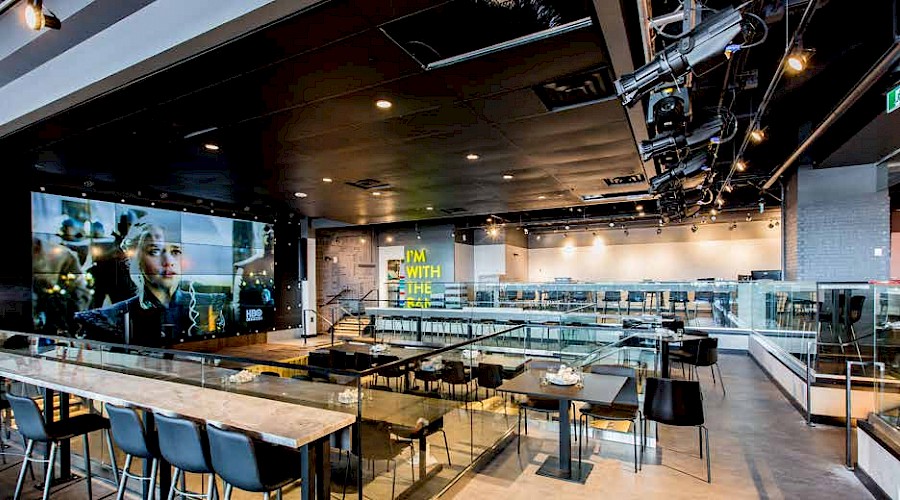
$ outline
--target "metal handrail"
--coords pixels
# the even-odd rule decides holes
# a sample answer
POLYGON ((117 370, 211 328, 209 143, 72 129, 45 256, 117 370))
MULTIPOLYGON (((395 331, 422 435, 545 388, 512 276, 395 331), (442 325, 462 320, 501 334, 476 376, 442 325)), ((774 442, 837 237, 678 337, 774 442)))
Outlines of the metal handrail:
POLYGON ((852 430, 851 378, 851 371, 853 366, 858 366, 864 369, 867 366, 872 366, 879 369, 882 380, 884 377, 885 367, 885 363, 874 361, 863 362, 859 361, 847 361, 846 368, 846 392, 845 396, 846 404, 846 437, 845 447, 846 455, 846 467, 850 470, 854 470, 852 454, 852 430))

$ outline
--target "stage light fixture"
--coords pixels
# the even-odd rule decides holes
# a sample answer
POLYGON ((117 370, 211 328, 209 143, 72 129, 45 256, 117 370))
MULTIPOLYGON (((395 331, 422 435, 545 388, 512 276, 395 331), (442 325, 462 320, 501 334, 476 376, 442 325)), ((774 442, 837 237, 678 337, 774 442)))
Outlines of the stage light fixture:
POLYGON ((38 31, 44 28, 53 29, 60 29, 61 25, 61 21, 50 10, 45 14, 41 0, 27 0, 25 8, 25 21, 29 28, 38 31))
POLYGON ((810 57, 811 51, 807 50, 799 49, 789 56, 786 62, 786 69, 789 73, 798 74, 804 71, 808 65, 810 57))
POLYGON ((624 105, 630 105, 660 83, 678 80, 700 63, 725 52, 734 37, 741 33, 742 14, 732 6, 719 11, 700 23, 689 33, 657 54, 652 61, 634 72, 624 75, 614 82, 616 92, 624 105))
POLYGON ((766 137, 765 133, 763 129, 754 129, 750 134, 750 139, 753 143, 758 144, 764 141, 766 137))

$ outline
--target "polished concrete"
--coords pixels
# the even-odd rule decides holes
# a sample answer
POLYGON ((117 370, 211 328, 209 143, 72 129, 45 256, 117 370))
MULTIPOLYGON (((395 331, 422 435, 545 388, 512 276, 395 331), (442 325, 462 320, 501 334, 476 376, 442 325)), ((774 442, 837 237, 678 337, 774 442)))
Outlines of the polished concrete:
POLYGON ((541 477, 535 473, 548 454, 555 454, 557 443, 553 432, 531 432, 524 440, 521 454, 517 454, 514 443, 474 476, 463 480, 451 490, 452 498, 617 498, 656 498, 679 499, 714 498, 745 499, 783 499, 806 498, 863 499, 872 497, 850 470, 843 467, 843 429, 825 426, 807 427, 801 416, 749 357, 737 355, 719 356, 728 392, 724 399, 719 387, 714 387, 708 371, 701 372, 710 437, 712 464, 712 484, 705 482, 705 465, 698 455, 696 429, 660 426, 660 449, 647 455, 642 471, 635 474, 632 469, 630 444, 591 441, 593 471, 584 485, 541 477))

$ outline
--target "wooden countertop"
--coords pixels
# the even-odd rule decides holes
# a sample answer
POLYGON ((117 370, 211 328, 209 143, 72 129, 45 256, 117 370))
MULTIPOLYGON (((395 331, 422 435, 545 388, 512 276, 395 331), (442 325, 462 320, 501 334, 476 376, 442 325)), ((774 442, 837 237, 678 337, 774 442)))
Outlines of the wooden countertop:
POLYGON ((0 353, 0 376, 10 379, 117 405, 131 405, 158 412, 173 412, 187 417, 237 428, 257 434, 260 439, 275 444, 298 448, 355 423, 355 417, 347 413, 323 409, 158 379, 144 377, 49 359, 9 353, 0 353))

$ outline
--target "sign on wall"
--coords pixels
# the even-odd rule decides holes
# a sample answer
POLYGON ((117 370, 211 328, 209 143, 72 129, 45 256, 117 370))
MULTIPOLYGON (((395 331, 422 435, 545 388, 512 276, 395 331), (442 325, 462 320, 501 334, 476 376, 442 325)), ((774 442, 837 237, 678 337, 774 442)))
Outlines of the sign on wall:
POLYGON ((443 277, 443 265, 439 263, 433 263, 429 261, 429 255, 426 248, 407 249, 405 255, 406 269, 405 292, 405 301, 404 306, 408 308, 427 308, 432 307, 433 295, 436 291, 435 282, 440 282, 443 277))

